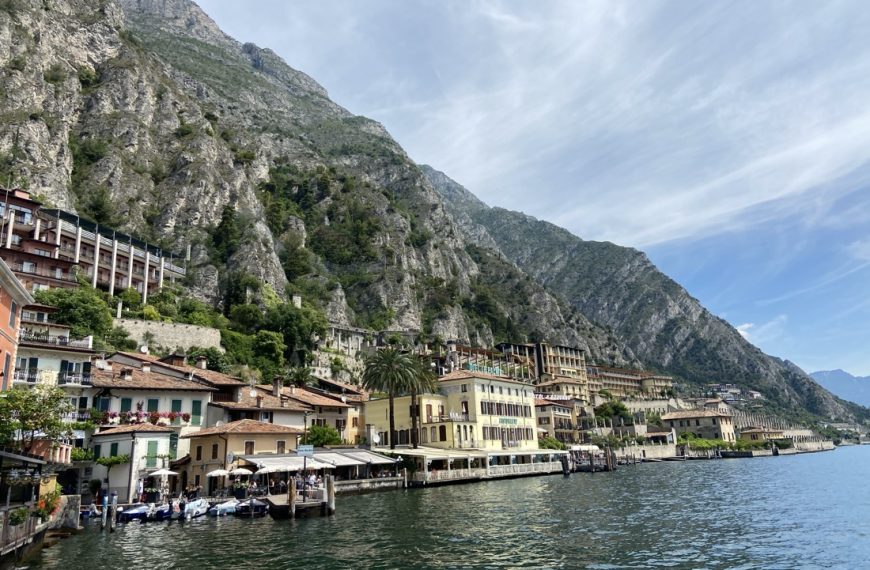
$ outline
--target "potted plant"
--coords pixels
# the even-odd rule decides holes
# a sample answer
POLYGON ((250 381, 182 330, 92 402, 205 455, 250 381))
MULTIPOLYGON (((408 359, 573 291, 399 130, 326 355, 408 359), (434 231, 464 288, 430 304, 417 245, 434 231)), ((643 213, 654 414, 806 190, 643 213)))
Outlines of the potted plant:
POLYGON ((237 499, 241 500, 246 498, 247 490, 249 485, 247 481, 237 480, 233 483, 233 489, 234 495, 237 499))
POLYGON ((28 510, 25 506, 11 511, 8 515, 8 522, 9 526, 18 526, 25 522, 28 516, 28 510))

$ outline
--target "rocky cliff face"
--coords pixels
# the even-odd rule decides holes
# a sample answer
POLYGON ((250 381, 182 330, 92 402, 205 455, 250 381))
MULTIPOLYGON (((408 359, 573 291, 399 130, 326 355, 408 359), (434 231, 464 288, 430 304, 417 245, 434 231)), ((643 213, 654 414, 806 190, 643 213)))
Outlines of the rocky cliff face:
POLYGON ((0 113, 0 175, 42 197, 46 202, 136 234, 177 252, 192 251, 190 289, 198 296, 220 305, 229 282, 247 274, 283 295, 290 288, 321 307, 334 322, 379 328, 420 330, 427 334, 488 345, 497 340, 537 337, 586 347, 600 359, 617 364, 635 360, 605 332, 504 260, 488 244, 466 239, 421 171, 378 123, 350 113, 330 100, 325 90, 307 75, 289 67, 270 50, 230 39, 193 3, 186 0, 122 0, 115 2, 8 0, 0 10, 0 113), (241 231, 237 242, 215 254, 215 233, 229 204, 241 231))
POLYGON ((594 321, 612 330, 618 342, 626 346, 647 366, 670 372, 693 383, 732 382, 761 391, 778 407, 786 409, 802 408, 827 417, 846 417, 867 412, 833 396, 793 364, 768 356, 742 338, 734 328, 705 309, 678 284, 659 271, 642 252, 605 242, 584 241, 561 228, 517 212, 489 207, 444 174, 424 166, 424 172, 442 196, 464 234, 491 246, 548 290, 594 321))

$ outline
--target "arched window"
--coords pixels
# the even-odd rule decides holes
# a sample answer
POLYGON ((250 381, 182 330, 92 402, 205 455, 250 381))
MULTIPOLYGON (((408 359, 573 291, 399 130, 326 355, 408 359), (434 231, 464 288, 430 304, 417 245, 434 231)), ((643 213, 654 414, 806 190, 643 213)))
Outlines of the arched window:
POLYGON ((456 439, 460 444, 462 440, 462 435, 461 426, 457 425, 457 430, 456 439))
POLYGON ((463 426, 463 440, 467 441, 468 439, 468 426, 463 426))
POLYGON ((444 425, 440 425, 439 428, 439 440, 442 441, 446 441, 447 439, 446 431, 446 426, 444 425))
POLYGON ((439 440, 437 440, 436 428, 437 427, 433 426, 430 428, 431 436, 431 442, 435 442, 439 440))
POLYGON ((421 433, 421 443, 428 443, 428 431, 426 428, 422 428, 421 433))

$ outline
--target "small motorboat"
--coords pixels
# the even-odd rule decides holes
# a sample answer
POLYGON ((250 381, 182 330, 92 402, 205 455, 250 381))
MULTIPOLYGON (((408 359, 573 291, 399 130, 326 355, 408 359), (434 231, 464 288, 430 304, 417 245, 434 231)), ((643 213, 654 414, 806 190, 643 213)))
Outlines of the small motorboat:
POLYGON ((146 520, 149 510, 149 505, 145 504, 137 504, 127 508, 119 507, 117 517, 117 521, 121 523, 127 523, 135 521, 142 521, 146 520))
POLYGON ((198 498, 200 499, 195 499, 187 503, 184 510, 184 518, 188 520, 202 516, 209 510, 210 505, 204 498, 198 498))
POLYGON ((172 519, 173 509, 172 504, 166 503, 159 506, 151 503, 147 516, 147 521, 163 521, 172 519))
POLYGON ((235 514, 238 517, 256 517, 265 516, 268 512, 268 503, 259 499, 251 498, 240 502, 236 505, 235 514))
POLYGON ((233 498, 224 502, 213 505, 207 513, 211 516, 224 516, 235 513, 239 502, 236 498, 233 498))

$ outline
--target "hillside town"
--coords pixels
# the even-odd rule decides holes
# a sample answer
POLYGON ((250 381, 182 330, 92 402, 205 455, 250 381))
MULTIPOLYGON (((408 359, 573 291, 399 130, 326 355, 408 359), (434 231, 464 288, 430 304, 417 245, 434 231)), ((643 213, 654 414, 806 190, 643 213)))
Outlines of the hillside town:
MULTIPOLYGON (((75 497, 75 513, 110 496, 125 505, 162 503, 190 495, 218 502, 232 496, 242 500, 259 488, 269 495, 288 496, 292 475, 330 477, 336 493, 612 468, 623 463, 782 454, 830 449, 833 444, 818 433, 757 411, 750 404, 764 399, 761 393, 729 384, 712 386, 704 398, 681 397, 673 378, 654 371, 614 368, 589 362, 583 349, 545 342, 503 342, 484 349, 459 340, 425 340, 415 331, 368 330, 330 322, 313 339, 307 361, 265 371, 241 365, 220 370, 209 360, 223 355, 222 333, 211 327, 154 317, 147 301, 184 282, 186 257, 58 209, 46 209, 23 189, 9 189, 0 194, 0 310, 3 401, 36 399, 44 414, 25 426, 25 410, 10 410, 19 427, 6 435, 6 450, 0 451, 5 552, 23 539, 11 517, 25 507, 47 522, 52 514, 36 507, 42 496, 75 497), (78 336, 69 298, 58 296, 57 306, 36 300, 58 290, 95 292, 110 300, 115 314, 111 329, 125 341, 122 350, 92 335, 78 336), (384 388, 371 374, 379 353, 409 356, 425 383, 384 388), (140 317, 130 316, 125 305, 133 299, 144 308, 140 317), (43 417, 51 409, 62 410, 57 418, 43 417)), ((293 294, 286 311, 303 311, 303 297, 293 294)))

